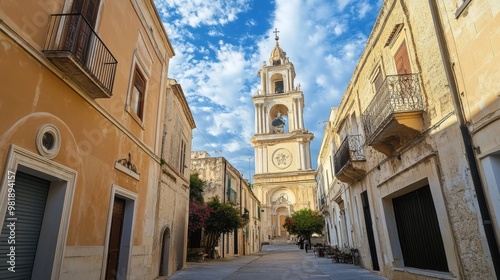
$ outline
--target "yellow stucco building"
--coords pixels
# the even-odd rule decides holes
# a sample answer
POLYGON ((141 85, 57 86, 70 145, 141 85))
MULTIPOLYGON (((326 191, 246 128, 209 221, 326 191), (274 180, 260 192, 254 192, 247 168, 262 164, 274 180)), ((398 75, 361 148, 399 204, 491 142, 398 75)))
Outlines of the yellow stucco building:
POLYGON ((0 147, 0 216, 3 225, 0 237, 0 279, 41 279, 152 279, 169 274, 185 265, 189 178, 189 156, 191 144, 191 132, 195 125, 181 89, 174 80, 168 78, 168 67, 174 51, 152 1, 104 1, 94 0, 72 1, 37 1, 0 1, 0 147), (15 238, 15 246, 9 243, 9 238, 15 238))

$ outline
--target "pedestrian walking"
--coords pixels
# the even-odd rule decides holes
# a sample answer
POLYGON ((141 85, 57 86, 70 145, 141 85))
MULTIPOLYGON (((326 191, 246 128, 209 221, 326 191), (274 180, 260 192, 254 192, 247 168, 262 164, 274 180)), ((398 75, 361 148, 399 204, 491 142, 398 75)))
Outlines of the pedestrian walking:
POLYGON ((306 239, 304 240, 304 244, 306 252, 307 253, 308 253, 309 241, 310 240, 306 239))

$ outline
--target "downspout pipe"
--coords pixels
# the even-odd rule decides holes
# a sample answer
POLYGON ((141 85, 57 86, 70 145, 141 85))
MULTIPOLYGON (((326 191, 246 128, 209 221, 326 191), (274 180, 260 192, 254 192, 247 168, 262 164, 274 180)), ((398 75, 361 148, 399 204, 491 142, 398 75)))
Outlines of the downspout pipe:
POLYGON ((434 0, 428 0, 435 30, 437 36, 438 44, 448 84, 449 85, 456 114, 466 152, 466 159, 469 165, 474 187, 476 194, 486 238, 496 275, 497 279, 500 279, 500 253, 491 218, 480 176, 479 170, 474 152, 474 148, 471 134, 466 124, 466 120, 463 113, 458 89, 453 72, 450 56, 447 48, 441 21, 436 1, 434 0))
MULTIPOLYGON (((226 201, 226 189, 227 171, 227 162, 225 158, 223 156, 222 158, 223 162, 224 162, 223 166, 224 166, 223 170, 224 174, 223 191, 223 203, 227 202, 226 201)), ((222 251, 222 258, 226 257, 225 256, 225 246, 224 248, 225 242, 225 234, 222 234, 222 247, 221 245, 222 251)))
MULTIPOLYGON (((242 215, 243 211, 242 186, 242 179, 240 176, 239 181, 239 202, 240 210, 239 208, 240 218, 242 215)), ((245 242, 244 229, 242 228, 243 244, 243 256, 245 253, 245 242)), ((239 233, 239 230, 236 230, 237 234, 239 233)), ((238 249, 238 253, 239 255, 239 251, 238 249)), ((239 239, 238 240, 239 242, 239 239)))

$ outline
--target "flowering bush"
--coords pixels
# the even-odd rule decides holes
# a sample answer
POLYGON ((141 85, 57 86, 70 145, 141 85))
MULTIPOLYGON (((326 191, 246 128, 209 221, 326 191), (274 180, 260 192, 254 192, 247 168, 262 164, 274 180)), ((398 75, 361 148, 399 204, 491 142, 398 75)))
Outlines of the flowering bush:
POLYGON ((211 210, 205 205, 194 202, 190 201, 192 202, 189 202, 189 212, 188 229, 189 233, 192 233, 203 228, 212 210, 211 210))

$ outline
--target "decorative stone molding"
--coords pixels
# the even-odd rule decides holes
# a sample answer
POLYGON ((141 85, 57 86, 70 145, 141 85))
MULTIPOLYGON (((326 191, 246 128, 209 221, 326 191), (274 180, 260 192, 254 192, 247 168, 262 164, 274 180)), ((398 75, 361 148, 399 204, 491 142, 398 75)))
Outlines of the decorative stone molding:
POLYGON ((290 151, 286 149, 282 148, 280 148, 273 153, 272 160, 273 163, 277 168, 284 169, 290 166, 292 162, 292 155, 290 151))
POLYGON ((140 174, 137 170, 136 165, 132 163, 131 158, 131 154, 129 153, 127 158, 120 159, 115 162, 115 168, 136 179, 137 180, 139 180, 140 176, 140 174))

